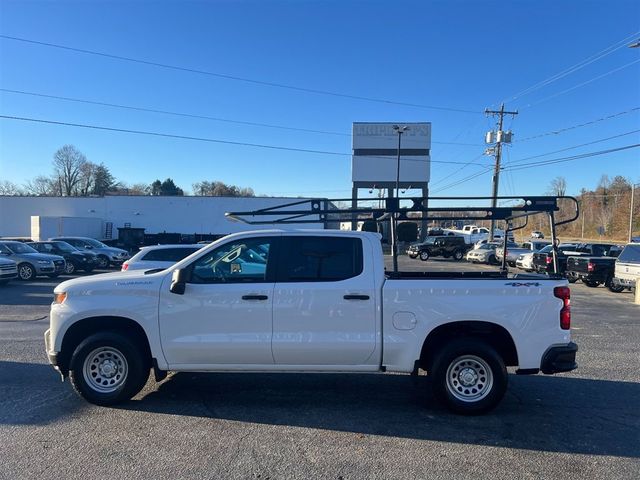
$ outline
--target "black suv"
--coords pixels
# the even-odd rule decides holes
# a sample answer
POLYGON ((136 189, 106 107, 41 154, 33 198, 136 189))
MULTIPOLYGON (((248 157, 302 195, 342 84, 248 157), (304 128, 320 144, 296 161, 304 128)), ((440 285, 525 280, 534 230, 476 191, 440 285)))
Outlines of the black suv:
POLYGON ((472 246, 465 243, 465 237, 457 236, 435 236, 429 237, 422 243, 412 245, 408 248, 407 253, 411 258, 419 258, 424 261, 428 260, 432 256, 441 256, 445 258, 453 257, 454 259, 459 261, 463 259, 465 254, 472 246))

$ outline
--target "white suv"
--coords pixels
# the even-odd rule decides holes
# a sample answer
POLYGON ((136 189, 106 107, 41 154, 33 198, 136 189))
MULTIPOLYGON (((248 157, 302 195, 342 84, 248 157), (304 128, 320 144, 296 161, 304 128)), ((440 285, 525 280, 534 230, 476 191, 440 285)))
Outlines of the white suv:
POLYGON ((121 269, 123 271, 150 269, 165 269, 182 260, 206 245, 202 244, 198 244, 192 245, 188 244, 186 245, 161 245, 142 247, 140 251, 130 259, 124 262, 121 269))

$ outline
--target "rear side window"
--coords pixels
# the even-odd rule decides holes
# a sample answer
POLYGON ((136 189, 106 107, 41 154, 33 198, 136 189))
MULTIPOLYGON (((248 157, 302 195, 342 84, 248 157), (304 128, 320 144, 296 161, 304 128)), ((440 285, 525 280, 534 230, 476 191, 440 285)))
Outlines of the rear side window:
POLYGON ((321 237, 302 236, 284 237, 284 243, 277 278, 277 282, 316 282, 344 280, 358 276, 363 270, 363 264, 362 241, 357 238, 321 237))
POLYGON ((618 257, 618 261, 625 263, 640 263, 640 244, 638 245, 627 245, 618 257))
POLYGON ((195 248, 171 248, 155 249, 150 251, 143 256, 141 260, 150 261, 156 261, 177 262, 185 258, 199 249, 195 248))

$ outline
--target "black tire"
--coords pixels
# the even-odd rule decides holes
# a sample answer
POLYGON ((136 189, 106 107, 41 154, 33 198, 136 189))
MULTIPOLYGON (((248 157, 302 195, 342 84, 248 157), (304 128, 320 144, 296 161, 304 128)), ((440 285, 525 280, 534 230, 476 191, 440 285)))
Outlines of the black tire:
POLYGON ((492 265, 496 265, 498 263, 497 258, 495 255, 490 255, 490 257, 488 259, 488 264, 492 265))
POLYGON ((419 254, 420 259, 423 261, 427 261, 429 258, 430 257, 429 252, 425 250, 426 251, 421 251, 419 254))
POLYGON ((568 282, 572 284, 577 282, 577 278, 573 277, 567 277, 568 282))
POLYGON ((72 275, 74 274, 77 268, 74 262, 68 261, 67 260, 65 267, 65 274, 72 275))
POLYGON ((457 261, 461 261, 464 257, 464 253, 462 251, 458 250, 459 251, 454 252, 453 258, 457 261))
POLYGON ((93 334, 80 343, 75 350, 71 359, 69 376, 73 387, 79 395, 89 402, 97 405, 108 406, 124 402, 132 398, 144 387, 149 375, 150 359, 145 357, 142 348, 129 338, 117 332, 106 331, 93 334))
POLYGON ((36 271, 34 267, 29 263, 25 262, 19 264, 17 268, 18 268, 18 278, 23 281, 28 281, 33 280, 36 276, 36 271))
POLYGON ((595 288, 599 286, 600 284, 600 282, 593 280, 583 280, 583 283, 587 286, 591 288, 595 288))
POLYGON ((408 255, 411 259, 415 259, 419 256, 416 254, 408 254, 408 255))
POLYGON ((429 370, 433 392, 436 399, 454 413, 466 415, 475 415, 485 413, 496 407, 505 394, 508 381, 507 371, 503 360, 493 348, 480 340, 471 338, 449 341, 436 355, 429 370), (460 376, 463 371, 466 375, 469 384, 465 385, 460 376))
POLYGON ((104 255, 98 255, 97 258, 97 268, 104 269, 109 268, 110 263, 109 258, 104 255))
POLYGON ((607 285, 607 287, 611 292, 616 293, 621 293, 624 289, 626 287, 619 285, 614 285, 610 280, 607 285))

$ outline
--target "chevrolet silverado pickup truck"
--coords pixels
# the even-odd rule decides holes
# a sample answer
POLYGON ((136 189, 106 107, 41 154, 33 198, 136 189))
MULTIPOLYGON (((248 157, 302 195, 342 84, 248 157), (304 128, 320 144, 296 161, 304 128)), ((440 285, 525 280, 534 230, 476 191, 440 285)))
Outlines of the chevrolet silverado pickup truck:
POLYGON ((618 292, 625 288, 612 285, 616 260, 622 249, 615 247, 611 247, 607 249, 602 249, 594 248, 593 252, 602 254, 598 256, 578 256, 572 255, 567 258, 567 266, 565 274, 571 284, 580 279, 584 285, 591 287, 597 287, 602 284, 609 288, 611 291, 618 292))
POLYGON ((379 234, 363 232, 262 230, 229 235, 198 251, 168 269, 104 274, 65 281, 56 287, 45 342, 48 359, 64 378, 68 375, 75 390, 89 402, 108 406, 130 399, 144 387, 152 368, 159 382, 169 371, 288 372, 397 372, 417 374, 419 368, 430 374, 434 397, 456 413, 477 414, 493 409, 504 395, 508 382, 507 367, 516 367, 516 374, 554 373, 575 370, 577 345, 571 341, 570 291, 566 279, 532 275, 509 276, 503 272, 413 273, 386 273, 379 234))

